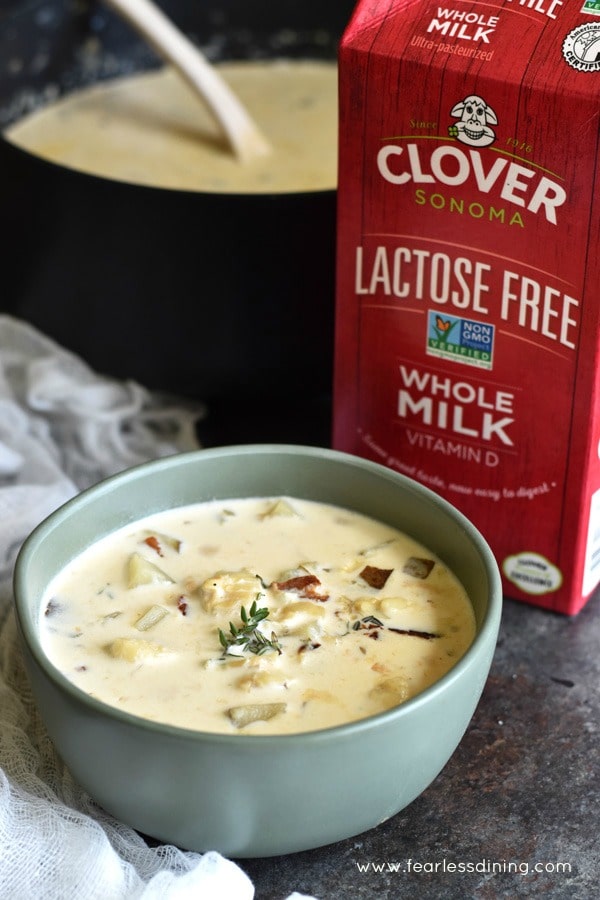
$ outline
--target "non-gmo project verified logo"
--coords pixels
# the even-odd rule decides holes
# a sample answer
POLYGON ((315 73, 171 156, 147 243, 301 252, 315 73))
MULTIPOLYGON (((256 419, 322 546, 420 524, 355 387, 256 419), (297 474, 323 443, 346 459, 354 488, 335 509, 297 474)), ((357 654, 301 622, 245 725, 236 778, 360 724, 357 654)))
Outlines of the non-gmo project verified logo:
POLYGON ((451 315, 443 316, 431 309, 428 313, 427 346, 426 350, 427 354, 490 370, 493 366, 494 325, 451 315))

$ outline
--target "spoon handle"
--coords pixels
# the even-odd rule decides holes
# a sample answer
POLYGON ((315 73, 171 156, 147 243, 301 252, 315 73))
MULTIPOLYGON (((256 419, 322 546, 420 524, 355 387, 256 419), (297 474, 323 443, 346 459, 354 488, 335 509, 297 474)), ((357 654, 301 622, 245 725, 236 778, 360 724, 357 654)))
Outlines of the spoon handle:
POLYGON ((165 61, 173 65, 204 101, 223 130, 234 152, 240 161, 248 162, 257 157, 266 155, 270 150, 269 145, 236 96, 198 48, 191 42, 151 0, 102 0, 105 4, 129 23, 165 61))

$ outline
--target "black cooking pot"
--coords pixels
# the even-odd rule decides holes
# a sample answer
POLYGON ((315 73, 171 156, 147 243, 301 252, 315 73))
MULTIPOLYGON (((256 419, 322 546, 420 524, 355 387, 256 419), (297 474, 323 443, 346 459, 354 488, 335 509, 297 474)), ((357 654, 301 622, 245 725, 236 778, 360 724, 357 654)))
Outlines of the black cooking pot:
MULTIPOLYGON (((148 386, 206 400, 216 408, 233 398, 256 415, 328 395, 331 383, 334 303, 335 191, 259 196, 219 195, 134 186, 84 174, 42 160, 0 139, 0 189, 4 230, 0 308, 29 321, 85 359, 94 369, 122 378, 133 378, 148 386)), ((0 124, 3 128, 49 98, 102 79, 155 67, 161 63, 128 26, 94 0, 35 0, 1 4, 0 22, 0 124)), ((277 56, 333 58, 354 3, 349 0, 223 0, 217 3, 194 0, 159 0, 160 7, 214 60, 277 56)))

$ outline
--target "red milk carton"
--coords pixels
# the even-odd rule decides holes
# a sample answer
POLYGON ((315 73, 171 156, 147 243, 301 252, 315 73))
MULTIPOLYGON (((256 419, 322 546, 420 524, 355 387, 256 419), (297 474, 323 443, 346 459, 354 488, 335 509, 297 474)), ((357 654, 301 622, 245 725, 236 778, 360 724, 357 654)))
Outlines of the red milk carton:
POLYGON ((598 164, 600 96, 600 2, 593 0, 363 0, 357 5, 340 46, 340 145, 334 446, 379 461, 428 485, 463 511, 485 535, 497 556, 507 596, 564 613, 577 613, 600 580, 600 168, 598 164))

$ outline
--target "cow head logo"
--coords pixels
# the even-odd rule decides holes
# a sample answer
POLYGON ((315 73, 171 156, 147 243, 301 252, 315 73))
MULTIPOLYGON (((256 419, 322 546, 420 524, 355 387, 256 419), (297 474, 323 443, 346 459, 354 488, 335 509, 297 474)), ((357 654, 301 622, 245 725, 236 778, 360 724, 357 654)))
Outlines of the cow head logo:
POLYGON ((477 95, 470 95, 463 100, 455 104, 450 114, 460 120, 449 127, 449 136, 455 138, 461 142, 472 146, 481 147, 489 146, 496 140, 496 134, 490 126, 499 124, 494 111, 483 98, 477 95))

